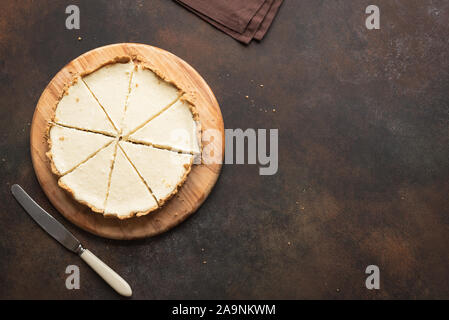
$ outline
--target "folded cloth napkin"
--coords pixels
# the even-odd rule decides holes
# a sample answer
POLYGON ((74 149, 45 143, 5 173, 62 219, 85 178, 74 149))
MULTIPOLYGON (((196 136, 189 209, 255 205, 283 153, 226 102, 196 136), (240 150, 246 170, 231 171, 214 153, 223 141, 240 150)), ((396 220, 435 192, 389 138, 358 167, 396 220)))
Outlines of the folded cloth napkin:
POLYGON ((246 44, 250 43, 253 38, 261 40, 267 32, 273 21, 283 0, 247 0, 245 1, 239 0, 174 0, 217 28, 236 39, 246 44))

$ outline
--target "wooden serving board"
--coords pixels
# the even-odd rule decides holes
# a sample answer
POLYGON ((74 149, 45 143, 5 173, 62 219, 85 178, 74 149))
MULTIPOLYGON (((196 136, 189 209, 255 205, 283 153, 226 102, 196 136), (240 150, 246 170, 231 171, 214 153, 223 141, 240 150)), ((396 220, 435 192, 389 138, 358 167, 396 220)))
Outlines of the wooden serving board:
MULTIPOLYGON (((149 215, 122 220, 115 218, 106 218, 102 215, 91 211, 88 207, 77 202, 57 184, 58 177, 52 173, 49 161, 45 154, 48 150, 46 136, 47 124, 52 115, 52 111, 63 91, 64 86, 73 78, 73 74, 77 74, 94 69, 105 62, 120 56, 130 56, 137 55, 164 72, 171 79, 175 80, 180 87, 186 91, 194 92, 196 105, 203 130, 213 129, 221 135, 221 139, 213 139, 208 147, 219 159, 223 160, 224 148, 224 124, 218 103, 212 91, 202 77, 188 64, 173 54, 158 48, 142 44, 122 43, 101 47, 88 52, 73 60, 57 73, 42 93, 35 110, 31 126, 31 134, 30 141, 33 166, 39 182, 45 193, 52 203, 62 215, 76 225, 87 231, 100 236, 113 239, 137 239, 156 235, 166 231, 182 222, 199 208, 211 191, 219 176, 221 169, 221 163, 194 165, 186 181, 177 194, 165 206, 149 215)), ((203 140, 203 146, 210 143, 203 140)))

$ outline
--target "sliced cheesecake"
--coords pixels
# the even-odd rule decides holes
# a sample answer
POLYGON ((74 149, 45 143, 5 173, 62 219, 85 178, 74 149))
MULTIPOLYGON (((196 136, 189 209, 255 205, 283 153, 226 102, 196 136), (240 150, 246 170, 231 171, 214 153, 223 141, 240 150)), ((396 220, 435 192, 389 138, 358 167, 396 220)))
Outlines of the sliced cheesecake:
POLYGON ((110 181, 110 186, 106 202, 104 214, 109 215, 116 216, 121 219, 130 217, 135 215, 140 216, 157 209, 158 205, 147 187, 133 166, 127 158, 120 147, 118 147, 110 181))
POLYGON ((110 63, 77 77, 65 92, 57 106, 48 133, 49 150, 47 154, 50 160, 53 172, 59 176, 58 184, 62 188, 70 192, 75 200, 90 207, 93 211, 122 219, 145 215, 157 209, 165 203, 174 195, 185 181, 192 168, 194 157, 200 154, 201 146, 201 132, 197 113, 194 105, 187 101, 182 89, 168 79, 159 70, 154 70, 136 57, 119 57, 110 63))
POLYGON ((58 182, 60 186, 70 192, 76 200, 90 207, 93 211, 100 212, 104 212, 104 207, 106 199, 111 171, 117 146, 117 142, 112 142, 106 147, 102 149, 92 157, 67 174, 61 177, 58 182))
POLYGON ((127 135, 158 114, 177 100, 179 96, 179 90, 172 84, 163 80, 152 71, 141 65, 135 67, 132 78, 131 89, 122 126, 122 135, 126 136, 127 135))
POLYGON ((187 154, 181 154, 176 152, 154 148, 150 146, 136 144, 128 142, 120 142, 119 144, 148 186, 156 198, 160 206, 170 198, 184 182, 191 169, 193 159, 193 155, 187 154))
POLYGON ((104 111, 81 79, 76 78, 72 84, 66 89, 56 108, 53 120, 56 123, 84 130, 99 132, 114 135, 117 133, 104 111))
POLYGON ((48 140, 50 148, 46 155, 52 160, 52 169, 56 174, 63 175, 90 157, 96 152, 107 144, 112 142, 115 139, 101 134, 93 133, 64 127, 57 125, 53 125, 49 131, 49 138, 48 140))

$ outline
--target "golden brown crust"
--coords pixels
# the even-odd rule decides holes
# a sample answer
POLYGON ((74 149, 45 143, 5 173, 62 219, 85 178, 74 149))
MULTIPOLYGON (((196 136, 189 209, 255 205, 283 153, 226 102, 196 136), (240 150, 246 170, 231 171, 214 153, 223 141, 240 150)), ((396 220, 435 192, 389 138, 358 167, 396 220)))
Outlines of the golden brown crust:
POLYGON ((55 165, 54 166, 53 157, 51 152, 52 146, 52 142, 50 136, 50 131, 51 129, 54 125, 55 120, 56 110, 59 103, 63 96, 68 95, 68 91, 69 87, 78 82, 78 77, 74 76, 70 82, 66 84, 65 85, 61 93, 54 106, 52 106, 51 111, 51 115, 50 117, 51 121, 48 121, 47 124, 45 131, 45 137, 47 140, 48 146, 49 148, 47 153, 46 151, 46 155, 49 160, 50 160, 50 164, 52 172, 57 175, 60 176, 61 174, 57 169, 55 165))
POLYGON ((58 180, 58 185, 63 189, 67 191, 72 197, 74 199, 80 203, 81 203, 89 207, 93 212, 102 213, 104 212, 104 210, 96 208, 96 207, 85 201, 76 198, 75 193, 72 189, 61 181, 61 179, 58 180))
POLYGON ((185 166, 186 171, 183 176, 181 180, 169 195, 167 195, 164 199, 158 200, 159 206, 161 207, 176 194, 185 182, 186 181, 188 176, 191 171, 193 164, 194 157, 192 156, 187 168, 185 166))
POLYGON ((132 60, 130 56, 128 56, 124 55, 126 56, 119 56, 112 59, 106 61, 100 64, 94 68, 88 69, 87 69, 83 72, 79 74, 79 76, 84 77, 100 69, 105 66, 117 63, 127 63, 131 61, 132 60))
POLYGON ((136 55, 132 55, 131 58, 135 65, 135 69, 139 65, 142 67, 151 71, 160 79, 174 86, 178 91, 179 96, 181 96, 186 93, 185 92, 176 82, 171 79, 163 72, 144 58, 142 56, 136 55))
POLYGON ((68 82, 70 83, 65 84, 60 95, 57 100, 55 104, 52 108, 51 111, 52 113, 50 118, 51 120, 52 121, 48 123, 50 124, 52 122, 57 122, 57 119, 55 119, 56 110, 58 105, 59 105, 60 100, 66 95, 68 95, 68 91, 70 87, 77 83, 79 80, 79 76, 74 74, 70 74, 72 75, 72 79, 68 82))
POLYGON ((193 101, 194 101, 194 97, 188 94, 184 94, 180 99, 182 101, 186 102, 193 116, 193 118, 196 124, 196 136, 199 149, 199 154, 201 162, 202 160, 201 156, 203 148, 202 141, 202 128, 198 113, 195 105, 193 101))
POLYGON ((55 174, 59 176, 61 176, 62 175, 56 167, 53 160, 53 155, 51 151, 52 149, 52 141, 50 137, 50 131, 53 126, 53 125, 46 127, 46 135, 47 141, 49 148, 49 150, 45 153, 50 162, 51 171, 55 174))
POLYGON ((155 205, 157 206, 149 209, 150 210, 144 211, 135 211, 131 212, 127 215, 124 215, 120 216, 116 214, 113 214, 103 213, 103 216, 107 218, 116 218, 120 220, 123 220, 128 219, 133 217, 137 217, 144 216, 159 209, 161 207, 157 205, 155 205))
POLYGON ((192 114, 193 118, 195 121, 199 121, 199 115, 197 111, 196 107, 193 101, 194 101, 194 97, 188 94, 183 94, 185 95, 181 96, 179 100, 186 103, 188 106, 192 114))

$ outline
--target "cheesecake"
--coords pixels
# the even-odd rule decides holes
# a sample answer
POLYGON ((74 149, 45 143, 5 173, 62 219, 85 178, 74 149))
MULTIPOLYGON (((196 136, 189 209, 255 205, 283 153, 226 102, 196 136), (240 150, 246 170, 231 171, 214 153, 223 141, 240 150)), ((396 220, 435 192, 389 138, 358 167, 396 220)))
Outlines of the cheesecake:
POLYGON ((85 73, 74 75, 74 79, 67 84, 49 122, 48 137, 49 150, 47 154, 52 170, 58 177, 58 185, 72 195, 75 200, 108 217, 115 217, 122 219, 145 215, 156 210, 166 204, 185 182, 194 165, 194 159, 201 151, 201 131, 200 120, 195 105, 175 81, 170 80, 162 70, 155 70, 148 63, 134 57, 119 57, 85 73))

